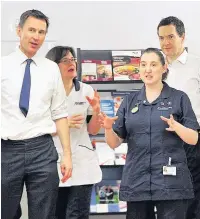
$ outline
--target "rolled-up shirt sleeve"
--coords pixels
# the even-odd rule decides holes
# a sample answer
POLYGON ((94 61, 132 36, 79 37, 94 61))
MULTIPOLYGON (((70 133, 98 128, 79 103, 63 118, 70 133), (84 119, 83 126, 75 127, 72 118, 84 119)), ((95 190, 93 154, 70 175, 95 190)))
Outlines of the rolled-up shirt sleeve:
POLYGON ((68 116, 67 107, 66 97, 66 93, 64 87, 60 73, 58 66, 56 70, 55 83, 53 84, 55 84, 52 98, 51 103, 51 115, 53 120, 55 120, 66 117, 68 116))

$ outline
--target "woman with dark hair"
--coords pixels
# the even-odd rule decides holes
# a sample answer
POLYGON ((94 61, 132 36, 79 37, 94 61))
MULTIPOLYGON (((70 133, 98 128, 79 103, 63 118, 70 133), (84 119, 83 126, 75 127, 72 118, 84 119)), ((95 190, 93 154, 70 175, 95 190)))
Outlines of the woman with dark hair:
POLYGON ((187 160, 183 145, 186 143, 194 147, 198 140, 198 132, 199 126, 188 97, 184 92, 169 87, 162 79, 163 75, 166 71, 167 67, 163 55, 158 49, 152 48, 147 48, 141 56, 140 67, 140 76, 144 83, 143 88, 135 94, 135 92, 127 96, 123 101, 117 113, 117 117, 111 118, 102 113, 98 116, 101 124, 105 129, 105 136, 108 144, 112 149, 118 146, 126 139, 128 143, 128 151, 120 188, 120 199, 127 202, 127 219, 143 219, 148 218, 148 210, 149 206, 156 206, 158 219, 186 219, 187 206, 190 199, 194 198, 193 187, 189 170, 187 164, 187 160))
MULTIPOLYGON (((96 135, 101 127, 98 121, 98 115, 100 112, 100 98, 97 92, 89 85, 80 82, 76 79, 77 75, 76 68, 76 57, 74 49, 72 47, 56 46, 49 51, 45 57, 57 63, 60 69, 61 74, 66 93, 67 106, 69 106, 68 113, 68 122, 70 129, 70 135, 73 169, 72 176, 66 183, 60 182, 56 210, 57 219, 89 219, 90 201, 93 184, 101 181, 102 177, 101 169, 100 169, 96 153, 90 141, 89 134, 96 135)), ((58 152, 62 157, 62 149, 58 137, 54 135, 54 142, 58 152)), ((63 174, 59 173, 60 177, 63 174)))

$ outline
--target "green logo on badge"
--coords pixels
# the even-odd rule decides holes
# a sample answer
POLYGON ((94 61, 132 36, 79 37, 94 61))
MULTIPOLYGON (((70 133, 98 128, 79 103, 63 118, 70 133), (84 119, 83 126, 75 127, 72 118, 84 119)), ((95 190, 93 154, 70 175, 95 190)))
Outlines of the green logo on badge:
POLYGON ((134 107, 131 111, 132 113, 136 113, 138 110, 139 109, 137 105, 136 107, 134 107))

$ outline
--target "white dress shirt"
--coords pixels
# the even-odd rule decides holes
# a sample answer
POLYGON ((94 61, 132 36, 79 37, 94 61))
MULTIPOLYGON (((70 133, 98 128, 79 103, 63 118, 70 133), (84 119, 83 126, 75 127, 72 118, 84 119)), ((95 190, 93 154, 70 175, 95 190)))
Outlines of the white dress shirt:
POLYGON ((197 117, 197 119, 200 125, 200 57, 195 56, 187 53, 186 49, 179 57, 168 66, 169 70, 169 73, 167 77, 166 81, 169 85, 170 86, 176 89, 184 91, 189 97, 192 104, 193 109, 197 117))
POLYGON ((32 57, 32 62, 30 66, 31 82, 29 109, 27 117, 23 115, 19 107, 19 100, 25 71, 27 56, 18 48, 17 51, 9 55, 2 58, 1 95, 1 137, 5 140, 9 139, 12 140, 22 140, 56 132, 56 128, 54 120, 68 116, 67 112, 65 96, 66 96, 60 73, 57 64, 43 57, 32 57))
MULTIPOLYGON (((72 177, 64 183, 60 182, 60 187, 65 187, 79 185, 94 184, 101 181, 102 177, 102 173, 99 164, 98 158, 96 152, 93 148, 91 142, 87 129, 87 124, 86 119, 87 115, 92 115, 93 111, 85 96, 90 96, 88 97, 93 98, 94 94, 93 88, 89 85, 80 82, 80 90, 76 91, 74 86, 68 97, 66 95, 67 106, 71 107, 68 109, 69 116, 76 114, 81 114, 84 116, 85 122, 82 124, 80 129, 74 128, 70 128, 70 138, 71 144, 72 158, 73 168, 72 177)), ((59 155, 62 156, 62 147, 58 136, 55 136, 53 139, 59 155)), ((63 178, 61 173, 58 161, 58 170, 60 178, 63 178)))

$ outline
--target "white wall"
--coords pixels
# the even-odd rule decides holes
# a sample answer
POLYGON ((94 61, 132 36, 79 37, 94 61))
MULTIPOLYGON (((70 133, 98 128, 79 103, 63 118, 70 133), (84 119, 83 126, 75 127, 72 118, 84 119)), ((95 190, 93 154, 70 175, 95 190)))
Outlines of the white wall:
POLYGON ((45 44, 39 53, 45 54, 53 45, 70 45, 76 48, 80 47, 83 49, 129 49, 146 48, 151 46, 155 47, 159 47, 156 29, 159 22, 162 18, 173 15, 179 17, 185 23, 186 31, 186 46, 188 46, 190 52, 200 56, 200 44, 199 40, 200 32, 200 2, 183 2, 179 1, 149 2, 90 2, 32 2, 2 2, 2 18, 1 22, 2 26, 2 55, 8 54, 14 49, 17 39, 15 32, 15 25, 16 21, 25 10, 32 9, 38 9, 45 13, 50 19, 50 27, 45 44))

